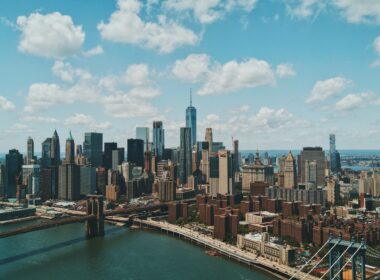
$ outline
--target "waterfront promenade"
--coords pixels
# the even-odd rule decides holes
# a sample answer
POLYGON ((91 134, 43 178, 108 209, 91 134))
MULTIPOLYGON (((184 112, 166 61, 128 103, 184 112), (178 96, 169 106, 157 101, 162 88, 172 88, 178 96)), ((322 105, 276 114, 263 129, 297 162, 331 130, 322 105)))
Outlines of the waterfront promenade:
MULTIPOLYGON (((157 221, 150 219, 146 220, 134 219, 135 224, 144 227, 152 228, 161 230, 189 240, 218 252, 225 256, 236 260, 245 264, 263 269, 281 279, 288 279, 297 272, 297 269, 288 266, 282 265, 259 256, 251 252, 245 251, 235 246, 228 244, 204 234, 194 231, 190 229, 171 224, 163 221, 157 221)), ((300 272, 295 279, 300 279, 304 278, 305 274, 300 272)), ((315 280, 319 278, 308 275, 305 279, 310 280, 315 280)))

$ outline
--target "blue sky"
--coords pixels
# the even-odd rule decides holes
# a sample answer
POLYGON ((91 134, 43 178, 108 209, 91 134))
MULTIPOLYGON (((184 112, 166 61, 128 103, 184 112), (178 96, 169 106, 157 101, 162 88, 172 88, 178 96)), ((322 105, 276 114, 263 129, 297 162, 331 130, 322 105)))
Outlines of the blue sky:
POLYGON ((80 1, 71 0, 59 1, 26 0, 3 3, 0 13, 0 132, 0 151, 17 148, 24 152, 27 136, 33 136, 36 150, 40 151, 40 143, 57 129, 63 142, 71 129, 76 142, 82 142, 84 132, 93 131, 104 132, 104 141, 117 141, 120 146, 126 146, 126 139, 135 137, 135 126, 151 126, 153 120, 163 120, 166 131, 166 147, 179 146, 179 128, 185 124, 185 109, 189 102, 189 89, 193 89, 193 103, 198 111, 198 140, 203 139, 205 128, 211 126, 214 131, 214 138, 230 146, 231 138, 240 139, 241 149, 296 149, 311 145, 328 146, 328 133, 336 133, 338 149, 379 149, 380 129, 380 20, 380 2, 373 0, 264 0, 158 0, 80 1))

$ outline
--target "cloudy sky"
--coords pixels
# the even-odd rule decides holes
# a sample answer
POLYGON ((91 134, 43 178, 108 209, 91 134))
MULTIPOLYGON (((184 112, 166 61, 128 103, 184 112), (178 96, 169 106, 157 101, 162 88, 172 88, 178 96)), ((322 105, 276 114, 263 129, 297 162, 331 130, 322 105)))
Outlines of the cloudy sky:
POLYGON ((328 133, 336 133, 338 149, 378 149, 380 140, 380 0, 146 0, 110 0, 66 1, 20 0, 3 3, 0 13, 0 152, 15 148, 25 151, 27 136, 35 138, 36 151, 40 151, 40 143, 57 129, 63 142, 71 129, 76 142, 83 142, 83 132, 95 131, 104 132, 104 141, 116 141, 122 146, 126 146, 126 139, 135 137, 135 126, 151 126, 153 120, 163 120, 166 131, 166 146, 178 146, 179 128, 184 125, 185 109, 189 102, 189 90, 193 90, 193 103, 198 111, 198 138, 203 140, 205 127, 214 128, 214 138, 230 146, 232 136, 240 140, 242 149, 297 149, 307 145, 328 146, 328 133))

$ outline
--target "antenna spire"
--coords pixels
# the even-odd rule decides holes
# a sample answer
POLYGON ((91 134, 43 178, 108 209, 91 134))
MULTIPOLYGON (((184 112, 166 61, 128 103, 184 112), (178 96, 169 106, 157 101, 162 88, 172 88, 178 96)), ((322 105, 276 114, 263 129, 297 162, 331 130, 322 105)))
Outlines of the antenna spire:
POLYGON ((190 87, 190 106, 192 106, 192 90, 190 87))

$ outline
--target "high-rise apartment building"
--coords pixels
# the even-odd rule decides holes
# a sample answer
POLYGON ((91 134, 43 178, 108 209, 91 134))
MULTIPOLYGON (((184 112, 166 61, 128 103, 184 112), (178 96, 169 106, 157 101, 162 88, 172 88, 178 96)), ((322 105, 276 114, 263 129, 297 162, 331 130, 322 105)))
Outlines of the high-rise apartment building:
POLYGON ((84 156, 88 159, 88 161, 93 167, 97 167, 102 166, 102 158, 103 138, 103 134, 101 133, 89 132, 91 133, 85 133, 84 137, 85 137, 83 145, 83 152, 84 156))
POLYGON ((190 104, 186 109, 186 127, 191 128, 191 148, 196 143, 197 139, 197 124, 196 109, 193 105, 192 107, 192 95, 190 90, 190 104))
POLYGON ((4 197, 5 196, 6 182, 6 172, 5 165, 0 163, 0 197, 4 197))
POLYGON ((306 183, 313 183, 317 186, 325 186, 325 153, 321 147, 305 147, 301 152, 301 182, 306 183))
POLYGON ((157 160, 161 160, 163 155, 164 149, 164 130, 162 121, 154 121, 153 124, 153 149, 154 155, 159 159, 157 160))
POLYGON ((183 127, 181 128, 180 129, 180 145, 179 166, 179 180, 181 184, 186 184, 189 176, 192 175, 192 156, 191 135, 191 128, 187 127, 183 127))

